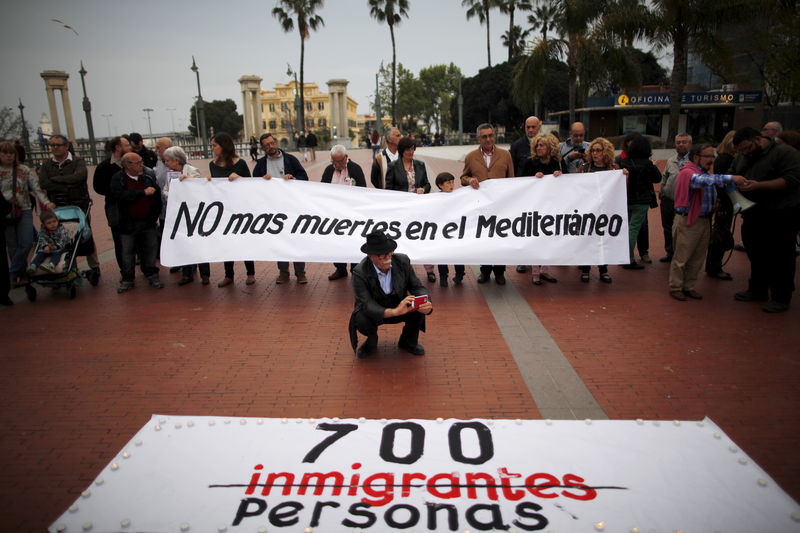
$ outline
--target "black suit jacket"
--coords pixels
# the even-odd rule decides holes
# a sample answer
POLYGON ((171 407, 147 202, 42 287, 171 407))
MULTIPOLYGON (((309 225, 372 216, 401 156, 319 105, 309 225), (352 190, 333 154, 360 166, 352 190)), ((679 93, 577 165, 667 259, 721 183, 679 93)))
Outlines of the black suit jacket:
MULTIPOLYGON (((388 168, 385 181, 385 189, 408 192, 408 177, 401 158, 392 163, 388 168)), ((418 160, 412 160, 415 175, 414 179, 416 188, 423 188, 425 193, 429 192, 431 188, 427 175, 425 163, 418 160)))
POLYGON ((531 156, 530 139, 525 135, 515 141, 510 147, 510 151, 514 167, 514 172, 515 176, 522 176, 521 171, 522 166, 526 160, 531 156))
MULTIPOLYGON (((363 171, 359 165, 348 159, 347 168, 349 177, 355 181, 355 185, 361 187, 366 187, 366 183, 363 171)), ((331 183, 334 171, 334 167, 331 163, 324 171, 321 180, 322 183, 331 183)))

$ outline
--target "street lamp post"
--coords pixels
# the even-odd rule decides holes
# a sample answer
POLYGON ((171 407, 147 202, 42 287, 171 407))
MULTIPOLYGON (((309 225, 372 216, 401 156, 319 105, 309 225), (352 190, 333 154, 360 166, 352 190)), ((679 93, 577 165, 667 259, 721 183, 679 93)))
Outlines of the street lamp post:
POLYGON ((84 109, 87 125, 90 147, 91 160, 94 165, 98 163, 96 147, 96 141, 93 128, 93 124, 91 114, 91 104, 88 98, 85 85, 85 76, 87 73, 81 61, 81 67, 80 71, 83 93, 83 111, 84 109))
POLYGON ((110 114, 101 114, 105 119, 106 117, 107 124, 108 138, 111 138, 110 118, 114 115, 109 113, 110 114))
POLYGON ((294 102, 296 126, 296 130, 298 133, 306 128, 302 122, 302 111, 301 107, 297 77, 297 73, 287 64, 288 68, 287 73, 288 76, 294 76, 294 83, 295 81, 294 92, 295 95, 294 102))
POLYGON ((197 98, 196 108, 198 119, 198 127, 200 132, 203 154, 203 158, 207 157, 207 143, 204 106, 201 94, 199 75, 199 70, 196 64, 194 57, 192 56, 193 61, 191 69, 196 74, 198 95, 197 98))
POLYGON ((152 130, 150 117, 150 113, 154 111, 152 108, 145 108, 144 107, 143 112, 145 112, 147 116, 149 135, 152 140, 153 135, 152 130))
POLYGON ((379 91, 379 73, 376 73, 375 78, 375 102, 376 124, 376 129, 379 134, 383 135, 383 129, 382 118, 381 105, 379 91))
POLYGON ((27 153, 30 153, 31 149, 30 146, 28 129, 25 120, 23 110, 25 106, 22 103, 20 98, 18 107, 20 111, 21 125, 21 135, 24 147, 27 153))
POLYGON ((459 137, 459 144, 463 144, 464 140, 463 139, 463 99, 461 85, 461 76, 459 76, 459 90, 457 102, 458 108, 459 137))
POLYGON ((176 108, 166 108, 166 110, 170 112, 171 120, 172 131, 173 135, 176 131, 175 129, 174 116, 174 111, 176 111, 176 108))

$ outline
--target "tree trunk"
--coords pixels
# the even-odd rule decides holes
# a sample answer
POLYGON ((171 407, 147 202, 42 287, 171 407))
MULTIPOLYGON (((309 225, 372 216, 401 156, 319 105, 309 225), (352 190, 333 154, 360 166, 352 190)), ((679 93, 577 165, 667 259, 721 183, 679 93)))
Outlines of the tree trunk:
POLYGON ((489 11, 489 7, 484 0, 485 12, 486 23, 487 45, 487 51, 488 65, 491 69, 492 64, 491 63, 490 40, 490 26, 489 11))
POLYGON ((301 47, 300 70, 300 85, 299 89, 300 93, 300 109, 298 110, 298 114, 300 125, 300 130, 304 131, 306 127, 305 118, 304 85, 304 39, 301 32, 301 47))
POLYGON ((510 4, 509 11, 510 20, 509 25, 509 38, 508 61, 510 62, 514 55, 514 50, 516 47, 516 39, 511 40, 514 35, 513 29, 514 27, 514 11, 515 11, 513 2, 510 4))
POLYGON ((397 126, 396 107, 396 51, 395 38, 393 30, 393 24, 389 23, 392 45, 393 56, 392 65, 392 91, 391 106, 392 122, 392 126, 397 126))
POLYGON ((677 31, 673 38, 673 49, 674 59, 671 80, 669 122, 667 140, 667 147, 674 147, 674 139, 678 132, 682 96, 687 76, 688 37, 685 31, 677 31))
POLYGON ((569 48, 567 54, 568 73, 569 81, 568 89, 569 111, 569 118, 570 128, 576 119, 575 115, 576 103, 577 81, 577 76, 576 53, 574 49, 575 45, 572 41, 572 39, 568 37, 568 44, 569 48))

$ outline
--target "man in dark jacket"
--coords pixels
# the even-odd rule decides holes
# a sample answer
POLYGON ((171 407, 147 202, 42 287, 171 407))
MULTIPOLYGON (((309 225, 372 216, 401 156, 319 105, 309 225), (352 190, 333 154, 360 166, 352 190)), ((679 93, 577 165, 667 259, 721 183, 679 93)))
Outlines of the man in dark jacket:
POLYGON ((777 313, 789 310, 793 290, 796 267, 795 243, 800 226, 800 152, 785 144, 776 144, 774 140, 752 128, 742 128, 736 132, 732 142, 738 153, 733 163, 733 173, 744 175, 748 181, 738 189, 756 205, 743 212, 742 237, 751 266, 751 274, 747 290, 734 294, 737 301, 768 301, 763 307, 764 312, 777 313))
POLYGON ((163 288, 156 265, 157 241, 157 223, 161 210, 161 194, 153 172, 144 168, 142 158, 133 151, 122 156, 123 169, 112 177, 109 194, 114 203, 111 225, 116 225, 119 231, 122 247, 122 279, 118 288, 118 293, 126 292, 134 287, 135 259, 139 255, 141 270, 153 288, 163 288))
MULTIPOLYGON (((263 177, 267 179, 274 177, 280 177, 287 179, 309 180, 305 170, 297 158, 279 149, 275 137, 270 133, 266 133, 260 136, 260 144, 266 155, 258 160, 253 171, 253 177, 263 177)), ((278 261, 279 275, 276 281, 277 285, 289 282, 289 263, 284 261, 278 261)), ((294 262, 294 269, 298 283, 303 284, 307 283, 304 262, 294 262)))
POLYGON ((132 151, 138 154, 143 160, 145 166, 151 169, 154 169, 158 161, 158 157, 156 153, 145 146, 141 134, 137 133, 132 133, 129 135, 132 151))
POLYGON ((367 241, 360 250, 368 256, 353 269, 353 286, 355 294, 355 305, 350 322, 350 336, 353 349, 357 344, 357 331, 368 337, 356 353, 359 358, 367 357, 377 349, 377 330, 380 325, 404 322, 404 326, 397 346, 415 355, 425 355, 424 347, 418 343, 419 330, 425 331, 425 315, 429 315, 433 310, 432 302, 427 301, 418 306, 414 306, 415 296, 427 295, 427 290, 421 283, 415 274, 408 257, 403 254, 393 254, 398 244, 382 232, 375 231, 367 236, 367 241))
MULTIPOLYGON (((90 199, 87 183, 88 179, 86 163, 82 158, 72 156, 67 148, 68 142, 67 138, 60 134, 56 134, 51 137, 49 142, 52 158, 44 161, 38 171, 40 186, 47 194, 49 199, 59 207, 64 206, 78 206, 87 216, 87 221, 91 226, 90 199)), ((93 240, 82 244, 78 251, 78 255, 85 255, 91 271, 90 282, 96 284, 100 274, 99 263, 93 240)))

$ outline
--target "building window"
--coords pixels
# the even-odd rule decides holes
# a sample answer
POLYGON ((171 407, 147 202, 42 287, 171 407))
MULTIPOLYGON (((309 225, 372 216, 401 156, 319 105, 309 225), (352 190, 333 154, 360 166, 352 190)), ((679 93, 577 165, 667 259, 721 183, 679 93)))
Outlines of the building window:
POLYGON ((286 130, 287 128, 287 122, 289 122, 285 119, 281 119, 281 128, 282 130, 286 130))
POLYGON ((313 103, 311 102, 306 102, 306 107, 307 111, 312 111, 313 109, 313 103))
POLYGON ((327 120, 324 118, 320 118, 318 121, 318 126, 321 128, 327 127, 327 120))
POLYGON ((275 130, 276 128, 276 121, 274 120, 270 120, 269 122, 269 126, 270 130, 275 130))
POLYGON ((318 102, 317 107, 318 105, 318 110, 323 111, 324 109, 324 102, 318 102))
POLYGON ((275 105, 274 103, 270 103, 269 106, 269 111, 272 113, 276 112, 275 111, 275 105))
POLYGON ((309 128, 314 128, 314 119, 306 119, 306 127, 309 128))
POLYGON ((266 130, 266 121, 263 121, 262 119, 262 130, 266 130))
POLYGON ((288 105, 286 102, 282 102, 281 105, 281 110, 285 112, 287 112, 289 109, 288 105))

